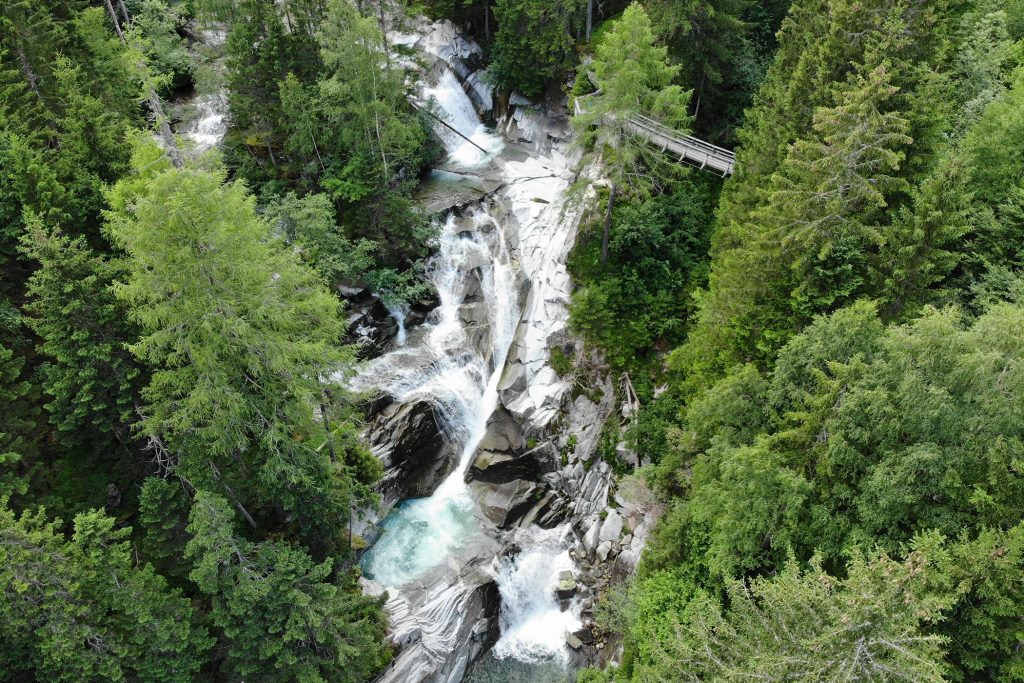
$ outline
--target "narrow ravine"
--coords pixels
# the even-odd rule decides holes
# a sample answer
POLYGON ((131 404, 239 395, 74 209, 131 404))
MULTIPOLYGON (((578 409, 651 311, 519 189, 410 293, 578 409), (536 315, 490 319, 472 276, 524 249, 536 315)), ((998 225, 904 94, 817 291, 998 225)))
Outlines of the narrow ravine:
POLYGON ((499 411, 525 425, 550 421, 566 387, 547 366, 547 336, 565 327, 569 282, 563 263, 575 234, 575 219, 564 210, 564 196, 573 176, 562 146, 544 139, 546 122, 530 111, 528 127, 508 116, 501 131, 488 131, 477 112, 492 105, 484 79, 469 66, 480 49, 446 25, 423 26, 424 35, 396 35, 391 38, 436 58, 417 105, 428 108, 448 124, 435 127, 448 155, 433 179, 439 194, 458 198, 443 220, 427 272, 441 302, 422 326, 411 330, 385 354, 364 364, 351 384, 352 390, 386 397, 391 407, 425 404, 456 456, 452 467, 431 495, 399 501, 376 527, 366 531, 378 539, 361 559, 367 592, 387 592, 394 641, 402 648, 381 681, 460 681, 478 656, 492 645, 491 653, 475 674, 479 680, 513 680, 539 666, 562 672, 570 660, 565 636, 580 627, 579 605, 556 599, 558 581, 575 567, 568 551, 573 537, 567 524, 546 530, 533 526, 503 532, 480 508, 494 503, 466 480, 483 443, 502 438, 494 420, 499 411), (459 186, 486 187, 475 200, 459 186), (517 130, 512 141, 500 133, 517 130), (535 135, 537 144, 522 143, 535 135))

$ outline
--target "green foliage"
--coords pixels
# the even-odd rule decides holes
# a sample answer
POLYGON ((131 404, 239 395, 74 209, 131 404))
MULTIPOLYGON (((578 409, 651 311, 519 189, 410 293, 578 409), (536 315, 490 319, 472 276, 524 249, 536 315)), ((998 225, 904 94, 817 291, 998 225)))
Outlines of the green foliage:
POLYGON ((148 435, 162 439, 172 450, 172 469, 196 486, 230 491, 257 514, 282 510, 300 536, 316 547, 340 546, 339 523, 347 518, 351 496, 378 473, 377 460, 358 447, 334 462, 323 447, 328 438, 326 427, 314 418, 313 406, 323 404, 325 378, 344 368, 352 352, 337 345, 343 332, 338 303, 315 274, 271 236, 272 226, 256 214, 254 200, 240 183, 225 183, 223 173, 173 168, 145 162, 148 150, 139 151, 139 174, 120 183, 110 194, 109 232, 127 253, 128 280, 116 290, 144 332, 140 341, 130 347, 135 356, 154 371, 143 393, 146 404, 142 427, 148 435))
POLYGON ((384 625, 377 600, 363 596, 357 587, 342 587, 332 584, 332 560, 316 564, 305 551, 281 541, 248 542, 233 531, 233 512, 225 498, 199 491, 192 504, 188 528, 191 539, 186 547, 186 555, 195 563, 190 578, 212 601, 211 620, 226 640, 227 656, 225 667, 232 676, 247 680, 338 681, 357 683, 367 679, 387 662, 383 645, 384 625))
POLYGON ((0 401, 5 406, 0 416, 0 498, 5 499, 12 495, 24 495, 28 488, 21 461, 25 455, 34 456, 37 445, 34 431, 38 409, 33 405, 32 398, 33 387, 23 376, 24 360, 14 355, 13 350, 0 346, 0 401))
POLYGON ((647 200, 619 204, 613 214, 606 265, 600 264, 600 246, 593 232, 583 234, 570 258, 569 269, 582 287, 574 295, 571 307, 571 323, 588 341, 600 347, 615 366, 625 368, 638 366, 657 348, 681 341, 691 309, 689 293, 703 282, 710 229, 709 218, 714 189, 705 182, 695 180, 677 184, 670 195, 658 195, 647 200))
POLYGON ((71 239, 56 231, 48 232, 36 218, 30 218, 22 249, 39 265, 28 282, 29 302, 25 309, 32 315, 27 322, 42 340, 39 350, 51 360, 43 366, 43 388, 51 399, 47 406, 50 418, 66 444, 86 444, 99 451, 110 448, 117 442, 126 447, 131 440, 130 426, 134 423, 142 372, 125 346, 138 338, 138 330, 128 319, 124 305, 115 298, 111 287, 123 273, 123 264, 99 256, 90 250, 82 238, 71 239))
MULTIPOLYGON (((959 14, 943 11, 943 2, 918 9, 914 2, 810 0, 796 4, 782 27, 779 53, 741 130, 736 175, 727 186, 719 206, 709 287, 699 298, 698 323, 674 361, 688 376, 688 392, 699 391, 735 364, 754 361, 765 368, 779 348, 816 313, 827 312, 865 295, 874 297, 884 278, 874 274, 879 254, 893 232, 906 233, 906 222, 891 228, 895 211, 906 202, 911 181, 934 160, 955 115, 945 52, 939 49, 958 26, 959 14)), ((929 255, 912 246, 900 258, 929 255)), ((914 264, 926 274, 931 265, 921 262, 914 264)), ((904 233, 897 240, 913 243, 904 233)))
POLYGON ((265 207, 265 215, 283 235, 286 241, 294 245, 300 252, 303 260, 319 273, 329 284, 355 281, 374 266, 373 255, 378 245, 364 238, 354 242, 347 237, 337 223, 334 208, 326 194, 313 194, 300 198, 291 192, 284 196, 273 200, 265 207))
POLYGON ((693 89, 697 100, 696 119, 713 139, 728 137, 728 131, 740 122, 743 111, 749 104, 765 69, 763 52, 768 46, 760 46, 755 31, 761 27, 748 22, 748 18, 760 20, 766 35, 760 39, 773 44, 770 37, 778 27, 775 17, 781 18, 789 1, 763 3, 766 16, 752 17, 755 3, 748 0, 649 0, 645 4, 657 34, 669 47, 674 59, 682 68, 680 81, 693 89), (781 11, 771 5, 782 5, 781 11))
POLYGON ((581 0, 496 0, 493 10, 498 26, 492 53, 491 76, 500 88, 510 91, 517 91, 530 98, 539 99, 544 95, 549 84, 561 81, 574 64, 574 41, 572 36, 581 0))
POLYGON ((679 437, 654 474, 665 493, 686 495, 668 513, 644 558, 644 572, 683 571, 699 578, 701 587, 714 591, 731 579, 777 572, 788 560, 805 563, 817 554, 825 565, 854 575, 857 549, 881 547, 896 557, 920 534, 934 530, 959 541, 950 550, 954 558, 990 557, 969 569, 960 559, 945 568, 945 580, 958 587, 943 614, 961 615, 927 631, 955 636, 957 645, 948 651, 949 660, 965 677, 1020 667, 1006 624, 1015 617, 1010 576, 1024 576, 1016 551, 1017 532, 1007 538, 1000 530, 1015 527, 1024 519, 1024 484, 1019 473, 1024 435, 1014 398, 1024 389, 1024 349, 1017 331, 1024 322, 1024 310, 1018 304, 996 303, 970 324, 956 310, 930 310, 909 324, 885 328, 871 304, 858 304, 817 320, 783 347, 766 382, 752 365, 738 368, 687 406, 679 437), (964 619, 978 619, 978 628, 962 626, 964 619))
POLYGON ((630 131, 629 117, 644 115, 685 134, 689 118, 686 109, 691 95, 673 83, 680 69, 668 63, 667 48, 657 45, 648 16, 639 4, 633 3, 598 46, 592 66, 600 94, 587 98, 584 104, 584 112, 574 117, 573 122, 580 136, 579 144, 600 157, 615 194, 616 187, 643 197, 677 175, 680 167, 630 131))
POLYGON ((190 20, 181 4, 172 10, 163 0, 144 0, 138 7, 132 18, 132 25, 143 48, 146 63, 154 77, 164 85, 160 93, 165 96, 193 84, 195 67, 188 52, 185 42, 177 30, 190 20))
POLYGON ((3 592, 0 608, 0 640, 5 644, 0 655, 0 668, 6 680, 37 680, 60 681, 104 680, 193 681, 211 644, 204 629, 194 623, 190 601, 168 585, 149 565, 136 566, 128 539, 128 529, 115 530, 113 519, 95 511, 75 517, 73 537, 68 541, 59 531, 60 522, 48 522, 43 509, 16 516, 5 507, 0 512, 0 584, 3 592))
POLYGON ((939 619, 950 598, 934 589, 936 562, 933 539, 925 539, 923 548, 912 551, 902 563, 882 554, 869 557, 853 556, 846 579, 832 579, 816 562, 805 572, 794 562, 787 563, 776 577, 729 584, 729 607, 725 611, 709 596, 699 596, 688 604, 675 626, 675 636, 639 667, 639 680, 670 678, 674 680, 733 680, 758 675, 781 679, 817 681, 870 680, 944 681, 941 638, 926 633, 927 625, 939 619), (913 605, 912 609, 894 609, 894 605, 913 605))

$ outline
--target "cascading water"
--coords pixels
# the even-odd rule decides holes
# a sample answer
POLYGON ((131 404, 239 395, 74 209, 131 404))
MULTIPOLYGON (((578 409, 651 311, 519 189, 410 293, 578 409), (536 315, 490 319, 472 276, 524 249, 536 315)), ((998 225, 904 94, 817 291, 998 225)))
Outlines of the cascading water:
POLYGON ((211 28, 200 31, 200 41, 193 46, 193 56, 197 62, 205 64, 204 79, 211 81, 202 83, 202 91, 195 95, 185 108, 184 116, 177 128, 177 132, 190 141, 194 153, 201 153, 219 145, 223 139, 227 130, 228 100, 227 95, 220 82, 224 71, 224 46, 227 33, 219 28, 211 28))
MULTIPOLYGON (((562 152, 541 157, 519 148, 502 155, 505 144, 482 124, 456 70, 481 101, 482 75, 439 62, 437 84, 423 90, 417 100, 446 123, 434 126, 448 153, 445 169, 461 177, 487 178, 498 194, 448 216, 437 237, 437 250, 426 272, 439 293, 440 305, 422 326, 413 329, 388 353, 363 365, 351 385, 354 390, 389 394, 397 403, 429 402, 441 431, 460 453, 458 464, 430 497, 400 502, 381 523, 383 534, 361 559, 369 591, 388 589, 393 638, 404 647, 381 681, 462 681, 469 665, 498 635, 493 654, 473 681, 561 680, 567 665, 566 634, 580 627, 580 610, 574 603, 564 612, 554 595, 560 572, 573 569, 566 526, 545 532, 536 527, 520 530, 514 542, 522 552, 493 561, 501 549, 497 532, 477 519, 475 504, 465 477, 499 402, 499 385, 512 360, 524 368, 529 387, 518 404, 542 417, 551 415, 560 396, 559 379, 547 368, 546 335, 564 327, 565 305, 570 285, 564 264, 575 230, 561 215, 562 196, 572 179, 562 152), (493 613, 495 584, 502 600, 499 619, 493 613), (522 280, 530 280, 530 294, 521 302, 522 280), (488 633, 489 624, 500 625, 500 633, 488 633)), ((434 26, 424 48, 442 60, 480 49, 456 34, 451 26, 434 26)), ((391 40, 406 45, 418 44, 417 37, 397 35, 391 40)))
POLYGON ((445 67, 436 86, 425 89, 424 96, 428 104, 447 125, 439 124, 435 128, 448 153, 448 161, 458 166, 470 166, 482 163, 491 154, 499 152, 503 146, 501 140, 489 132, 479 119, 473 106, 454 73, 445 67))
POLYGON ((518 318, 518 304, 507 245, 499 225, 482 208, 465 221, 450 215, 439 236, 439 248, 427 270, 441 300, 433 321, 416 340, 368 364, 352 384, 356 391, 373 387, 387 391, 400 402, 429 400, 449 439, 462 445, 458 466, 429 498, 405 501, 383 522, 384 535, 363 558, 362 565, 368 576, 389 587, 401 587, 441 562, 473 531, 476 523, 464 475, 497 402, 497 384, 518 318), (482 327, 490 334, 490 344, 478 349, 471 341, 472 328, 482 327), (479 320, 466 319, 467 305, 483 314, 479 320), (478 288, 481 302, 465 303, 467 294, 478 288))
POLYGON ((578 604, 562 610, 555 596, 560 574, 576 569, 565 544, 566 528, 543 530, 537 528, 523 529, 515 543, 528 549, 513 557, 501 558, 496 574, 497 581, 502 598, 501 637, 491 652, 499 659, 511 658, 531 665, 554 661, 566 664, 565 634, 581 627, 578 604))

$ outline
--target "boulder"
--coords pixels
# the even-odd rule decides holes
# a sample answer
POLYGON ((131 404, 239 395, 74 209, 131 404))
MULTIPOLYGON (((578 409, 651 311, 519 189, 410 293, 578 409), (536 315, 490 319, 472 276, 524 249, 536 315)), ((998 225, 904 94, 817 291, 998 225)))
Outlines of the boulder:
POLYGON ((617 540, 622 533, 624 521, 621 515, 616 510, 611 510, 602 524, 600 529, 599 540, 603 542, 607 541, 612 542, 617 540))
POLYGON ((589 627, 584 627, 573 632, 571 635, 575 637, 584 644, 592 644, 594 641, 594 637, 592 631, 589 627))
POLYGON ((599 536, 601 525, 600 519, 593 522, 583 537, 583 548, 587 551, 588 555, 592 556, 596 550, 599 543, 599 536))
POLYGON ((408 330, 421 324, 425 321, 430 313, 440 305, 440 300, 436 291, 432 289, 427 295, 410 303, 405 316, 405 325, 408 330))
POLYGON ((566 636, 566 644, 574 650, 578 650, 583 647, 583 642, 573 633, 567 633, 566 636))
POLYGON ((562 570, 558 576, 558 581, 555 590, 556 597, 560 600, 567 600, 571 598, 576 594, 577 588, 577 584, 573 574, 570 570, 562 570))
POLYGON ((500 484, 519 479, 532 480, 537 478, 537 472, 536 463, 529 453, 516 456, 511 454, 491 451, 479 451, 475 457, 467 473, 467 480, 478 481, 495 484, 500 484))
POLYGON ((475 481, 471 483, 471 489, 477 502, 478 508, 486 518, 500 528, 506 528, 512 525, 528 512, 534 502, 534 494, 539 490, 535 482, 517 479, 506 483, 494 484, 475 481))
POLYGON ((438 423, 432 406, 427 400, 408 403, 390 403, 378 412, 368 432, 367 438, 373 450, 381 459, 385 467, 385 474, 379 486, 383 507, 388 508, 401 499, 429 496, 457 465, 457 453, 455 447, 445 437, 438 423))
POLYGON ((373 358, 382 354, 393 338, 397 336, 399 327, 398 322, 379 298, 365 289, 339 287, 339 292, 346 300, 347 325, 345 342, 358 346, 358 355, 362 358, 373 358))

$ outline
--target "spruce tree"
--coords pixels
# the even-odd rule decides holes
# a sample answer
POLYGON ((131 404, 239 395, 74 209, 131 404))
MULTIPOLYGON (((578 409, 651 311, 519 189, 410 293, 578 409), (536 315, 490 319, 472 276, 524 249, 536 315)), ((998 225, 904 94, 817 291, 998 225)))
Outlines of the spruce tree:
POLYGON ((137 566, 128 538, 129 529, 115 529, 113 519, 97 511, 77 515, 70 541, 60 533, 60 521, 48 521, 44 509, 16 515, 5 507, 0 509, 0 643, 0 670, 10 675, 10 680, 80 681, 84 680, 182 682, 194 680, 211 643, 203 628, 195 625, 190 601, 168 585, 149 565, 137 566))
POLYGON ((224 636, 227 655, 225 666, 232 675, 244 680, 321 681, 362 682, 378 670, 387 661, 383 645, 384 623, 376 600, 362 595, 357 588, 331 584, 332 560, 317 564, 301 549, 280 541, 248 542, 233 529, 234 514, 225 498, 200 491, 192 503, 188 531, 191 536, 185 555, 194 562, 190 576, 201 592, 210 597, 212 604, 211 619, 224 636))
POLYGON ((596 155, 610 184, 602 247, 602 264, 606 261, 612 214, 617 193, 626 187, 632 194, 643 197, 679 173, 679 166, 633 131, 632 117, 645 116, 684 134, 689 118, 686 110, 690 95, 673 82, 680 69, 668 63, 667 48, 656 43, 649 18, 641 5, 633 2, 599 46, 592 66, 596 75, 597 94, 580 100, 582 110, 572 121, 580 134, 580 143, 596 155))
POLYGON ((23 251, 39 265, 28 281, 29 302, 26 307, 29 325, 42 340, 39 350, 49 359, 43 368, 43 386, 50 399, 47 407, 50 417, 65 444, 83 445, 102 451, 111 448, 115 442, 127 450, 135 437, 130 431, 135 419, 143 373, 126 347, 137 340, 139 330, 128 320, 126 306, 114 297, 113 286, 123 272, 123 264, 96 255, 81 238, 71 239, 56 230, 47 231, 38 218, 30 218, 23 242, 23 251))

